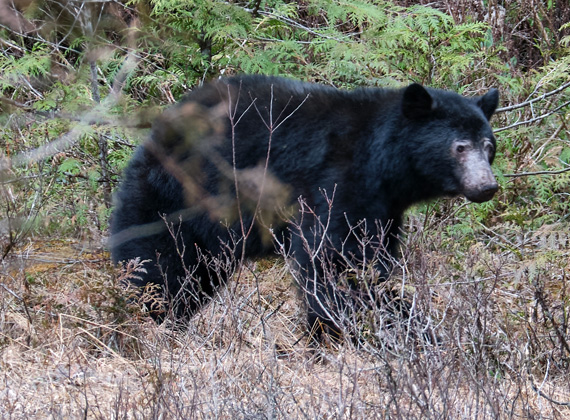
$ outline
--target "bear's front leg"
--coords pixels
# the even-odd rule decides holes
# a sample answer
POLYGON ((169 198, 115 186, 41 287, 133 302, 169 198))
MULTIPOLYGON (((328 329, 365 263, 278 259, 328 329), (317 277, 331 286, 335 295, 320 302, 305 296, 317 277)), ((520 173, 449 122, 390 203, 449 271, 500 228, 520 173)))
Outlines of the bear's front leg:
POLYGON ((362 322, 362 316, 365 311, 372 310, 382 305, 383 292, 379 292, 379 285, 388 279, 391 268, 391 257, 380 235, 374 237, 357 235, 352 231, 342 236, 334 236, 329 234, 325 241, 313 231, 311 237, 301 235, 293 241, 294 259, 297 266, 297 280, 306 301, 308 313, 308 326, 314 341, 320 341, 324 333, 339 340, 343 334, 354 336, 358 335, 362 322))
POLYGON ((342 257, 339 258, 338 252, 332 248, 315 253, 295 252, 295 261, 297 265, 296 277, 307 306, 308 325, 311 337, 316 342, 322 341, 324 333, 334 340, 339 340, 345 334, 353 335, 356 331, 358 309, 368 305, 370 299, 375 300, 366 291, 360 290, 357 276, 342 257))

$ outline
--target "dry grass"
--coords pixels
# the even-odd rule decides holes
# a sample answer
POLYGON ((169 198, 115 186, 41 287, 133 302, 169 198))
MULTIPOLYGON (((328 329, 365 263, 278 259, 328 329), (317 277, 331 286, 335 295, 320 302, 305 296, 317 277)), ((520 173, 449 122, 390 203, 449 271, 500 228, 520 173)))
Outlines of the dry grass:
POLYGON ((113 419, 278 418, 513 419, 517 418, 562 419, 570 417, 570 381, 568 377, 568 242, 562 237, 568 226, 556 226, 525 236, 507 224, 496 228, 465 252, 437 234, 437 227, 426 236, 418 223, 407 240, 403 271, 393 280, 395 287, 405 289, 407 298, 413 303, 413 316, 384 329, 387 313, 375 313, 357 346, 353 340, 316 350, 307 344, 302 304, 281 259, 248 262, 242 275, 193 318, 185 331, 175 331, 153 322, 124 298, 125 293, 117 285, 117 274, 102 251, 87 251, 74 242, 30 242, 4 261, 0 291, 0 412, 2 419, 87 418, 113 419))

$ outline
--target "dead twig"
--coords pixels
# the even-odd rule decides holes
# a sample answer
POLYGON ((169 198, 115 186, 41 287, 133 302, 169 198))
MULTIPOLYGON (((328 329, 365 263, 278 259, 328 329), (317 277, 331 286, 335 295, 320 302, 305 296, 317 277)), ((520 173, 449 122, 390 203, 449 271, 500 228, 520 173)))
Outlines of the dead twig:
POLYGON ((510 174, 503 174, 504 177, 507 177, 514 178, 526 176, 543 175, 554 175, 564 173, 570 171, 570 167, 559 170, 553 171, 543 171, 529 172, 525 172, 510 174))
POLYGON ((570 105, 570 101, 568 101, 553 110, 547 113, 528 120, 518 122, 505 127, 502 127, 494 130, 494 133, 496 133, 517 127, 521 125, 531 124, 542 120, 548 117, 557 112, 561 109, 569 105, 570 105))
POLYGON ((499 113, 506 112, 525 107, 542 100, 546 98, 562 91, 569 87, 570 87, 570 81, 561 86, 536 98, 517 104, 505 107, 498 108, 494 113, 499 113))

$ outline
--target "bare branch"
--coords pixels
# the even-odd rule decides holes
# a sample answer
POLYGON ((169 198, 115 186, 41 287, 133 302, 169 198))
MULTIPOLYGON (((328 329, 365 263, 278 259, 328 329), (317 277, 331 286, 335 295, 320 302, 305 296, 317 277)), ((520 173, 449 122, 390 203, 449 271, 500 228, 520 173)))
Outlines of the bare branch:
POLYGON ((552 91, 546 93, 536 98, 517 104, 505 107, 499 108, 496 111, 496 113, 506 112, 525 107, 562 91, 569 87, 570 87, 570 82, 567 82, 558 88, 552 91))
MULTIPOLYGON (((110 94, 101 103, 97 105, 91 110, 83 115, 80 121, 76 126, 56 140, 40 147, 27 152, 23 152, 15 156, 12 160, 12 165, 16 166, 25 165, 38 161, 55 154, 72 146, 85 130, 86 126, 90 125, 93 120, 98 120, 101 115, 107 114, 110 109, 115 106, 120 97, 119 93, 128 73, 136 67, 138 60, 134 54, 130 54, 125 60, 115 79, 115 82, 110 94)), ((0 170, 4 168, 0 165, 0 170)))
POLYGON ((530 124, 541 120, 544 119, 557 112, 561 109, 569 105, 570 105, 570 101, 568 101, 553 110, 547 113, 531 119, 530 120, 520 121, 516 123, 512 124, 508 126, 499 128, 494 130, 495 134, 496 133, 510 129, 521 125, 530 124))
POLYGON ((546 171, 526 172, 510 174, 505 174, 502 176, 513 178, 521 177, 525 176, 544 175, 555 175, 563 173, 570 171, 570 167, 568 168, 567 168, 555 171, 546 171))
POLYGON ((534 391, 543 398, 552 403, 555 404, 562 406, 566 406, 570 407, 570 402, 564 402, 558 401, 553 399, 548 396, 537 387, 535 383, 531 380, 531 386, 534 391))
POLYGON ((293 20, 293 19, 270 12, 263 11, 259 11, 258 14, 272 18, 307 32, 317 37, 335 41, 343 43, 350 40, 350 38, 359 35, 358 33, 350 34, 346 35, 343 39, 329 36, 318 32, 293 20))

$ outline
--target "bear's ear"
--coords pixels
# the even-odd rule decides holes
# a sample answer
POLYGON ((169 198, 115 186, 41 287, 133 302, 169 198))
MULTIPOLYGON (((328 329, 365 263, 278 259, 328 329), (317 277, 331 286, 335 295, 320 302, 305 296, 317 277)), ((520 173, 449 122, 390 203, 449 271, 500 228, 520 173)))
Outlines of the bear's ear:
POLYGON ((407 118, 414 119, 428 117, 435 108, 436 104, 434 99, 426 89, 421 84, 414 83, 407 87, 404 91, 402 103, 402 112, 407 118))
POLYGON ((495 111, 498 106, 499 98, 499 94, 498 90, 493 88, 489 90, 486 94, 482 96, 477 99, 477 104, 482 110, 487 119, 490 120, 495 111))

